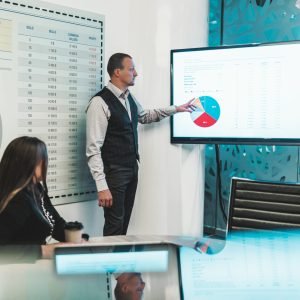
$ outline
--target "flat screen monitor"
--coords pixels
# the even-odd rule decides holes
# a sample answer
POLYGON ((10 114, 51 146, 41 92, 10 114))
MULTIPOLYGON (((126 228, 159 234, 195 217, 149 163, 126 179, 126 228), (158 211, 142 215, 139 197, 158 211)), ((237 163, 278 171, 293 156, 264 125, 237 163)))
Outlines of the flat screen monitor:
POLYGON ((187 113, 177 113, 171 119, 171 143, 211 143, 234 144, 275 144, 300 145, 300 120, 299 116, 300 106, 300 95, 298 70, 300 69, 300 42, 294 41, 293 42, 231 46, 171 50, 171 104, 178 105, 193 99, 194 110, 191 114, 187 113))
MULTIPOLYGON (((289 299, 300 299, 299 252, 299 231, 295 232, 289 232, 243 231, 231 234, 227 237, 225 247, 211 255, 197 252, 191 248, 183 247, 180 248, 180 264, 183 299, 194 300, 202 299, 209 300, 224 300, 241 299, 245 300, 262 299, 270 299, 274 300, 289 299)), ((208 247, 211 247, 208 241, 208 247)))

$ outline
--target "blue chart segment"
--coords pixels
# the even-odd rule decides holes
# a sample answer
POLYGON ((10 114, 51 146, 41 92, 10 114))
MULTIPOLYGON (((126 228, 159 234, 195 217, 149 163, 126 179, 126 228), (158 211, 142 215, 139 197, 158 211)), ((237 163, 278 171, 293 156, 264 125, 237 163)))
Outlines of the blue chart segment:
POLYGON ((218 120, 220 116, 220 107, 217 101, 213 98, 209 96, 200 96, 202 97, 195 98, 195 99, 192 103, 196 109, 191 113, 191 117, 193 121, 197 126, 202 127, 209 127, 214 125, 218 120))

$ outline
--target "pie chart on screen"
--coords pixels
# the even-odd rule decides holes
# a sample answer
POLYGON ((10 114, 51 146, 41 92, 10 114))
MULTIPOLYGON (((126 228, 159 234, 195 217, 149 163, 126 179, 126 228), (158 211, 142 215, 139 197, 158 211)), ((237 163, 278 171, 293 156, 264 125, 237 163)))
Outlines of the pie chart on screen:
POLYGON ((213 98, 209 96, 201 96, 197 98, 191 103, 194 105, 195 109, 191 114, 191 117, 193 121, 197 126, 202 127, 210 127, 217 123, 218 120, 220 116, 220 107, 217 101, 213 98))

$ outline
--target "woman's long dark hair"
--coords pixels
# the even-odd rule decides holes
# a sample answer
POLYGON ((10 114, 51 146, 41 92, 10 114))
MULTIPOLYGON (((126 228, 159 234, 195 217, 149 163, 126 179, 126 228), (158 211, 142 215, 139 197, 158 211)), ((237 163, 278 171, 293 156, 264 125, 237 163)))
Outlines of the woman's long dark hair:
POLYGON ((0 213, 3 211, 13 197, 24 188, 31 185, 33 188, 33 179, 37 165, 42 161, 42 180, 45 191, 48 192, 46 181, 48 161, 47 149, 45 143, 39 139, 35 137, 22 136, 11 141, 4 152, 3 156, 0 163, 0 213))

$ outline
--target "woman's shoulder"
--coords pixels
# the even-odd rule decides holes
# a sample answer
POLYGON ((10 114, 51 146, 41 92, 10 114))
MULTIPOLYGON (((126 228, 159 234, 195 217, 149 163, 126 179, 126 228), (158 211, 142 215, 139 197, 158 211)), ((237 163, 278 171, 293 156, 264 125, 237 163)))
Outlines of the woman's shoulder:
POLYGON ((30 209, 31 205, 31 202, 33 198, 31 193, 30 192, 30 191, 25 188, 24 188, 15 195, 10 201, 4 211, 7 210, 7 212, 11 212, 15 210, 19 211, 23 211, 23 213, 27 213, 25 212, 30 209))
POLYGON ((11 201, 15 201, 15 202, 19 200, 20 199, 29 198, 29 199, 33 198, 33 197, 32 193, 28 187, 26 187, 24 188, 17 193, 16 194, 12 199, 11 201))

